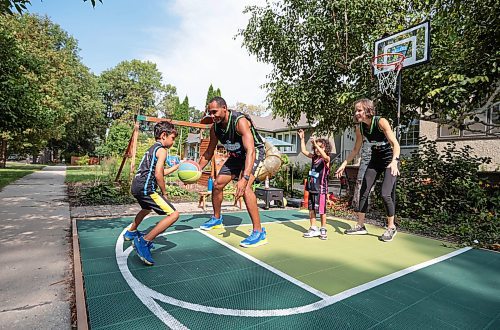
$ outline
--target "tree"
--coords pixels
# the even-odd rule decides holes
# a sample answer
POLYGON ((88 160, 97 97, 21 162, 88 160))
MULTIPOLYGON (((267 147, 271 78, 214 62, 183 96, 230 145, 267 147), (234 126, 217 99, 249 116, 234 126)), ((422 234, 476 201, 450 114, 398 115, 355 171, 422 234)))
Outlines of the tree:
POLYGON ((176 90, 162 84, 162 76, 154 63, 147 61, 131 60, 133 61, 123 61, 113 68, 103 72, 100 76, 100 81, 102 100, 106 108, 106 116, 110 122, 117 120, 130 123, 133 121, 136 115, 157 116, 164 107, 163 99, 168 95, 171 95, 176 90))
POLYGON ((172 119, 178 120, 181 121, 189 121, 189 100, 187 96, 186 95, 182 103, 178 104, 177 108, 172 117, 172 119))
POLYGON ((121 156, 125 151, 128 145, 131 135, 133 127, 127 123, 117 121, 112 124, 110 128, 107 136, 105 141, 96 148, 96 153, 100 156, 108 157, 113 156, 121 156))
MULTIPOLYGON (((0 0, 0 14, 14 14, 13 9, 14 9, 20 14, 28 10, 26 6, 30 4, 32 0, 0 0)), ((96 4, 96 0, 90 0, 91 3, 94 8, 96 4)), ((82 1, 86 2, 89 0, 84 0, 82 1)), ((98 0, 98 1, 102 3, 102 0, 98 0)))
POLYGON ((173 118, 172 117, 179 103, 179 99, 176 93, 176 87, 169 84, 165 86, 165 94, 163 98, 160 102, 158 109, 158 113, 159 117, 173 118))
POLYGON ((260 117, 264 115, 266 111, 265 107, 261 105, 257 105, 247 104, 241 102, 237 102, 235 106, 231 107, 232 108, 237 111, 245 113, 252 116, 258 116, 260 117))
POLYGON ((432 58, 430 64, 422 66, 403 72, 403 116, 409 118, 421 116, 416 112, 421 109, 425 119, 461 127, 468 125, 468 120, 498 100, 500 84, 498 76, 500 53, 498 49, 500 7, 497 0, 443 0, 429 1, 395 0, 373 1, 369 0, 351 1, 346 0, 336 1, 285 0, 281 1, 269 1, 265 7, 252 6, 245 9, 251 16, 246 28, 239 31, 244 46, 260 61, 274 65, 266 85, 270 107, 276 114, 288 119, 290 124, 295 124, 303 111, 310 122, 318 121, 317 129, 326 132, 340 132, 352 125, 352 102, 361 97, 376 97, 381 113, 390 117, 395 113, 395 101, 378 95, 375 82, 372 78, 369 60, 372 55, 373 42, 386 33, 391 34, 427 19, 431 19, 432 33, 432 58))
POLYGON ((214 85, 210 84, 207 94, 206 101, 206 105, 208 105, 209 101, 214 97, 219 96, 219 97, 221 96, 221 92, 219 88, 216 89, 218 90, 214 90, 213 86, 214 85))
POLYGON ((58 141, 53 141, 52 145, 63 150, 66 159, 69 159, 71 155, 95 154, 95 149, 98 143, 104 139, 106 128, 106 123, 104 115, 104 106, 99 96, 98 78, 94 75, 85 67, 81 64, 80 69, 80 73, 77 78, 79 80, 75 84, 67 86, 67 92, 73 96, 68 103, 69 115, 70 117, 64 129, 64 138, 58 141), (70 91, 71 87, 79 89, 70 91))
POLYGON ((33 15, 0 15, 0 42, 7 47, 1 47, 0 60, 2 69, 0 73, 2 84, 0 84, 0 126, 2 133, 0 137, 2 149, 2 159, 5 160, 7 145, 9 150, 24 153, 28 152, 35 155, 50 142, 63 141, 71 130, 65 128, 73 122, 80 126, 86 123, 78 121, 78 113, 88 112, 94 115, 88 115, 94 119, 99 110, 98 99, 90 91, 89 84, 92 79, 89 71, 80 61, 76 40, 47 18, 43 18, 33 15))

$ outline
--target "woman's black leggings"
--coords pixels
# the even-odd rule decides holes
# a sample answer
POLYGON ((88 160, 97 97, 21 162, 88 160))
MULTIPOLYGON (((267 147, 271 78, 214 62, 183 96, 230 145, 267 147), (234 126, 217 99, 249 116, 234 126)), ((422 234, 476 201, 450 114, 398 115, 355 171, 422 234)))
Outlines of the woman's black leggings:
POLYGON ((390 217, 395 215, 395 187, 397 176, 392 176, 390 168, 376 168, 369 166, 372 164, 369 164, 364 176, 362 184, 360 191, 360 196, 359 203, 358 212, 362 213, 366 213, 368 206, 368 198, 371 190, 375 182, 381 174, 384 171, 384 176, 381 193, 384 203, 386 211, 386 216, 390 217))

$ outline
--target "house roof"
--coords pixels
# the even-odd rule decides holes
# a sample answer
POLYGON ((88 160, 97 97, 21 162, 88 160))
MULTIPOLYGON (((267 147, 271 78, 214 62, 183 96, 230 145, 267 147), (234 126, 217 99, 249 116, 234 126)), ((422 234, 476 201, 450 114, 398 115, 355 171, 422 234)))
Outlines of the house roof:
POLYGON ((264 117, 251 116, 251 117, 256 129, 261 131, 274 132, 288 130, 291 128, 293 129, 306 128, 312 127, 314 125, 308 124, 305 114, 301 114, 301 116, 298 122, 294 127, 290 127, 285 119, 278 117, 275 118, 271 115, 264 117))

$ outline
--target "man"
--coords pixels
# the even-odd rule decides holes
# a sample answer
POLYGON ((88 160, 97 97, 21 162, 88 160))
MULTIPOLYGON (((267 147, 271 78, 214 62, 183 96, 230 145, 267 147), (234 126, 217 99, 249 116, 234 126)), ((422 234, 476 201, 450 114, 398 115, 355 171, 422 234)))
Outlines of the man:
POLYGON ((239 244, 243 247, 257 247, 267 243, 266 232, 261 226, 256 196, 251 186, 255 179, 254 174, 259 165, 263 161, 265 156, 264 141, 256 131, 249 117, 233 110, 228 110, 225 100, 220 97, 213 97, 208 104, 208 113, 214 122, 210 132, 210 143, 207 149, 200 159, 199 164, 201 168, 205 167, 211 159, 219 141, 223 144, 228 153, 229 157, 221 169, 214 183, 212 194, 212 201, 214 213, 210 220, 199 227, 204 230, 223 228, 223 219, 221 215, 221 206, 223 198, 223 188, 232 180, 237 179, 235 199, 243 197, 253 225, 253 232, 239 244))

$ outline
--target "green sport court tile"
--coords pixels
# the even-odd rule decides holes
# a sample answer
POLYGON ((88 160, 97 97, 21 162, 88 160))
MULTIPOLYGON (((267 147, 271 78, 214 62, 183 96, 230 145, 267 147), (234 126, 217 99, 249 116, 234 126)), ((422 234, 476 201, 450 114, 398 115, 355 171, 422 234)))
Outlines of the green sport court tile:
MULTIPOLYGON (((262 329, 300 329, 312 327, 337 329, 354 328, 455 328, 459 325, 475 328, 496 328, 500 312, 498 271, 500 267, 498 255, 473 250, 399 278, 320 309, 301 314, 273 317, 243 317, 214 314, 191 310, 157 301, 170 314, 190 329, 220 328, 225 329, 257 328, 262 329), (436 309, 448 307, 442 312, 451 315, 441 315, 436 309), (463 282, 474 282, 469 289, 463 282), (435 306, 431 313, 426 310, 429 306, 435 306), (453 318, 452 313, 460 313, 453 318)), ((159 292, 195 303, 227 308, 256 309, 268 310, 306 305, 320 299, 246 259, 198 232, 188 231, 160 237, 153 255, 159 265, 145 268, 133 252, 127 259, 128 268, 137 279, 159 292)), ((90 320, 92 329, 137 328, 164 329, 165 325, 144 306, 121 276, 114 253, 116 239, 132 218, 122 218, 105 221, 77 221, 83 243, 82 263, 84 271, 90 320), (92 237, 96 238, 96 244, 92 245, 92 237), (99 265, 105 265, 100 273, 99 265)), ((292 253, 270 253, 269 258, 278 265, 287 263, 305 279, 321 277, 330 271, 321 267, 332 252, 367 253, 384 266, 395 267, 393 262, 384 262, 386 249, 372 254, 372 246, 362 246, 362 239, 369 239, 382 246, 394 246, 402 236, 400 232, 393 242, 385 244, 370 236, 347 237, 360 241, 359 246, 327 248, 320 244, 313 248, 303 245, 294 252, 305 254, 297 260, 292 253), (310 256, 321 259, 322 263, 311 262, 312 268, 305 272, 309 264, 297 267, 296 262, 310 256)), ((314 239, 309 242, 299 236, 308 228, 308 221, 267 224, 271 244, 257 249, 246 249, 241 251, 252 254, 276 245, 277 235, 271 227, 286 228, 301 239, 301 244, 327 243, 350 225, 346 222, 331 219, 329 223, 329 240, 325 242, 314 239)), ((226 242, 234 239, 235 247, 242 238, 247 236, 250 226, 237 226, 250 223, 246 212, 224 215, 235 226, 214 235, 226 242)), ((329 267, 341 274, 329 280, 336 291, 343 286, 353 286, 362 276, 348 276, 343 273, 352 268, 359 272, 366 271, 357 264, 345 266, 345 259, 329 267)), ((271 211, 261 213, 263 221, 279 221, 307 219, 307 214, 296 212, 271 211)), ((208 217, 183 215, 178 222, 185 220, 181 228, 192 228, 206 221, 208 217)), ((435 247, 423 246, 415 250, 416 259, 430 258, 435 247)), ((152 226, 160 217, 146 219, 145 226, 152 226)), ((379 229, 369 227, 370 233, 377 233, 379 229)), ((409 237, 410 246, 414 246, 414 237, 409 237)), ((380 267, 371 267, 378 271, 380 267)))
MULTIPOLYGON (((373 226, 366 225, 370 235, 344 235, 335 228, 349 228, 349 223, 336 219, 329 219, 327 223, 328 239, 323 241, 318 238, 303 238, 302 235, 309 226, 308 214, 301 214, 302 221, 265 223, 269 244, 253 249, 246 249, 238 246, 239 242, 247 235, 252 226, 246 225, 210 231, 209 234, 271 266, 328 295, 333 295, 346 290, 415 265, 449 253, 455 251, 455 247, 448 247, 439 241, 399 232, 392 242, 385 243, 378 240, 384 229, 373 226)), ((282 211, 281 218, 286 218, 286 211, 282 211)))

